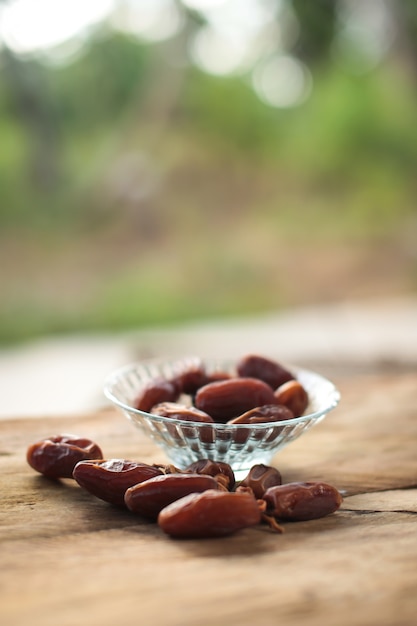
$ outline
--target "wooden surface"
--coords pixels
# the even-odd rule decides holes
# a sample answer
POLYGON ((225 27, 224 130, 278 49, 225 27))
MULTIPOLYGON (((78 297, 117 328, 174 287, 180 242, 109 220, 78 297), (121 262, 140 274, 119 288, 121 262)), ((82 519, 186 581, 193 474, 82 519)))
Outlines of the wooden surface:
POLYGON ((26 446, 40 438, 60 432, 72 432, 96 439, 107 457, 121 457, 153 462, 165 461, 164 456, 112 408, 92 415, 0 421, 1 504, 0 519, 0 623, 9 626, 143 625, 172 626, 274 625, 345 626, 413 626, 417 621, 417 376, 411 375, 362 378, 338 381, 343 402, 328 418, 276 456, 274 463, 282 472, 284 481, 322 479, 335 485, 346 495, 341 511, 317 521, 287 524, 283 535, 272 534, 266 527, 248 529, 228 538, 212 540, 173 541, 161 533, 158 527, 85 494, 73 481, 51 482, 38 475, 25 463, 26 446))

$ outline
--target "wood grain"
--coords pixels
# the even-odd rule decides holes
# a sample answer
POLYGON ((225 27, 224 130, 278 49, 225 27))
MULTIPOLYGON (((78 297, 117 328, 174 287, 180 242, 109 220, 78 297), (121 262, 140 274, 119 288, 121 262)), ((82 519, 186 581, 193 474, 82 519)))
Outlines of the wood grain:
POLYGON ((224 540, 174 541, 164 536, 156 526, 89 496, 69 480, 54 482, 39 476, 25 463, 26 446, 40 438, 59 432, 74 432, 96 439, 108 457, 122 457, 154 462, 165 461, 164 455, 112 409, 89 415, 0 421, 0 476, 1 494, 0 533, 0 622, 8 626, 73 626, 84 623, 103 626, 115 624, 173 626, 250 625, 267 626, 284 623, 288 626, 315 625, 408 626, 415 624, 417 609, 417 536, 417 377, 411 374, 402 376, 370 377, 341 381, 342 403, 328 418, 276 456, 275 464, 283 473, 284 481, 318 479, 333 483, 346 494, 342 509, 332 516, 316 521, 286 524, 284 535, 273 534, 265 527, 249 529, 224 540))

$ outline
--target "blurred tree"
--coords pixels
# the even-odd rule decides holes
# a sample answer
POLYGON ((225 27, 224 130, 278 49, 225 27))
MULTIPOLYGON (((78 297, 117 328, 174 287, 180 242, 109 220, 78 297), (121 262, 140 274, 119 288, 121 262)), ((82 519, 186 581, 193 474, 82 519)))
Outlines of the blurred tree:
POLYGON ((300 27, 300 36, 294 51, 299 57, 308 63, 315 62, 322 60, 328 60, 329 49, 333 42, 335 33, 337 17, 337 0, 315 0, 315 2, 307 2, 304 0, 292 0, 292 5, 296 14, 300 27))
POLYGON ((129 36, 109 31, 104 28, 91 37, 80 55, 72 63, 53 69, 49 73, 52 96, 59 110, 61 123, 69 129, 77 128, 86 132, 90 129, 94 129, 104 124, 113 124, 123 114, 133 101, 138 102, 146 91, 149 76, 148 65, 151 49, 129 36))
POLYGON ((416 0, 398 0, 392 3, 393 9, 393 13, 399 33, 396 46, 412 74, 414 82, 417 83, 417 4, 416 0))
POLYGON ((59 133, 55 108, 51 99, 48 94, 47 76, 44 68, 38 63, 34 61, 21 62, 6 46, 2 52, 3 64, 3 85, 9 93, 8 101, 11 108, 9 112, 12 116, 17 115, 27 129, 30 149, 28 157, 29 161, 28 166, 35 187, 46 190, 56 188, 60 178, 60 169, 59 133))

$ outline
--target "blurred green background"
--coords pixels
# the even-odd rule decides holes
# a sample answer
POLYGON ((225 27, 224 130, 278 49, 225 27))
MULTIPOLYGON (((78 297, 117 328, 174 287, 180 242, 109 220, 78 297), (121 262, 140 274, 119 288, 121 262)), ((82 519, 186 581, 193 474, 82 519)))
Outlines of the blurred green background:
POLYGON ((99 0, 81 1, 17 0, 0 3, 0 344, 9 344, 48 334, 87 331, 111 331, 234 315, 246 315, 283 308, 344 300, 410 295, 417 292, 417 3, 413 0, 316 0, 99 0))

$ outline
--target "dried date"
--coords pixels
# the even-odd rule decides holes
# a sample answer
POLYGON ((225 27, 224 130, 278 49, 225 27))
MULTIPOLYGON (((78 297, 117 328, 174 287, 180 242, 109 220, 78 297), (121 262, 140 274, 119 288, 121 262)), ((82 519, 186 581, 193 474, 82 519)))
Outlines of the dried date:
POLYGON ((180 499, 161 510, 158 517, 158 523, 162 531, 174 538, 203 538, 227 536, 239 530, 259 524, 261 520, 261 511, 258 503, 251 493, 245 492, 230 492, 214 490, 209 490, 199 494, 194 493, 180 499))
MULTIPOLYGON (((257 407, 228 422, 235 425, 250 425, 263 424, 269 422, 285 421, 294 417, 291 411, 286 407, 282 405, 266 405, 261 407, 257 407)), ((233 434, 234 441, 240 444, 244 444, 251 435, 253 439, 262 439, 266 437, 265 441, 271 442, 279 436, 283 427, 274 427, 270 432, 264 429, 254 430, 247 428, 241 428, 237 430, 233 434)))
POLYGON ((210 423, 214 423, 214 421, 210 415, 192 406, 188 407, 174 402, 163 402, 152 407, 152 414, 179 420, 201 422, 210 423))
POLYGON ((295 380, 292 380, 285 383, 276 389, 274 396, 275 395, 277 402, 289 408, 296 418, 303 415, 308 406, 309 400, 308 393, 300 382, 295 380))
POLYGON ((229 421, 228 424, 260 424, 270 422, 283 421, 293 419, 294 415, 288 407, 280 404, 274 404, 270 405, 267 405, 256 407, 229 421))
POLYGON ((237 362, 236 369, 239 377, 252 377, 261 380, 270 386, 274 390, 287 381, 294 379, 294 375, 280 364, 275 361, 259 355, 255 355, 251 354, 244 357, 237 362))
MULTIPOLYGON (((166 402, 157 405, 152 408, 152 413, 156 415, 179 420, 191 422, 215 423, 211 416, 193 406, 189 407, 176 403, 166 402)), ((175 424, 168 424, 167 428, 172 437, 178 440, 182 440, 183 436, 191 438, 199 437, 203 443, 213 443, 215 436, 213 429, 210 427, 199 427, 197 432, 195 426, 183 426, 179 427, 175 424)))
POLYGON ((59 434, 43 439, 29 446, 26 456, 28 464, 35 470, 47 477, 52 478, 72 478, 72 474, 75 466, 79 461, 90 459, 99 459, 103 457, 102 451, 96 443, 89 439, 77 435, 67 434, 59 434))
POLYGON ((325 483, 319 482, 295 482, 278 486, 270 487, 264 494, 263 499, 266 503, 266 510, 268 514, 273 516, 278 519, 296 521, 310 520, 323 517, 332 513, 338 509, 342 502, 342 497, 338 490, 334 487, 325 483))
POLYGON ((156 520, 160 511, 165 507, 175 501, 189 494, 205 491, 209 489, 213 490, 218 488, 218 484, 215 478, 207 475, 191 474, 166 474, 168 475, 159 476, 137 485, 133 486, 126 491, 125 496, 125 504, 131 511, 137 513, 150 520, 156 520))
POLYGON ((163 474, 162 470, 157 466, 121 459, 111 459, 109 460, 83 461, 78 463, 75 467, 73 472, 73 476, 77 483, 87 491, 93 495, 109 503, 119 506, 125 506, 124 496, 127 489, 137 484, 163 474))
POLYGON ((277 403, 273 391, 269 385, 262 381, 254 378, 231 378, 231 379, 211 383, 200 388, 197 393, 195 399, 195 403, 196 407, 210 415, 215 421, 226 422, 255 407, 277 403))
POLYGON ((149 381, 144 385, 134 401, 134 408, 141 411, 150 412, 153 406, 163 402, 176 402, 180 394, 180 389, 178 384, 173 380, 167 380, 161 377, 149 381))
POLYGON ((240 482, 238 489, 243 487, 246 488, 250 488, 257 499, 261 499, 269 488, 282 484, 282 478, 280 473, 276 468, 262 464, 255 464, 250 470, 247 476, 240 482))
POLYGON ((178 385, 181 393, 189 395, 193 397, 195 395, 199 388, 209 383, 230 378, 230 374, 219 370, 214 370, 212 373, 207 371, 201 359, 197 358, 190 359, 187 359, 179 369, 178 373, 170 380, 178 385))
POLYGON ((230 465, 226 463, 218 461, 214 461, 209 459, 201 459, 189 465, 184 471, 186 472, 209 475, 214 477, 229 490, 233 490, 235 483, 235 475, 230 465))
POLYGON ((201 360, 197 358, 188 360, 185 362, 173 379, 179 387, 181 392, 185 394, 194 395, 198 389, 208 382, 206 370, 201 360))

